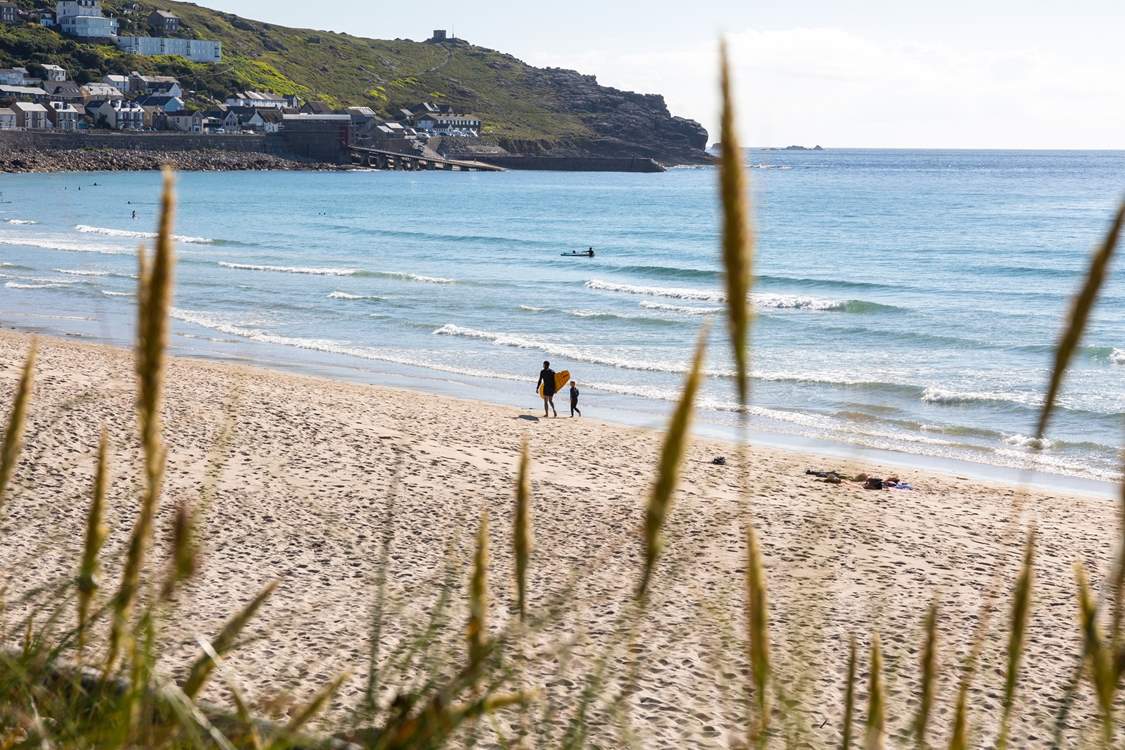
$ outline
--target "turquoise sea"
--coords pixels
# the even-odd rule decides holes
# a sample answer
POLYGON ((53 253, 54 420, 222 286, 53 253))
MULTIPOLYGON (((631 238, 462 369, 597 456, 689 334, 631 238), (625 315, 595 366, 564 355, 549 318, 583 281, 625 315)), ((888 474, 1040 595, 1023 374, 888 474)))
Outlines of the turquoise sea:
MULTIPOLYGON (((677 396, 698 327, 722 305, 714 169, 687 168, 656 175, 556 173, 190 173, 180 175, 174 345, 176 353, 237 360, 537 408, 534 384, 542 359, 570 372, 581 385, 586 416, 658 426, 677 396), (590 245, 595 259, 559 257, 590 245)), ((1049 152, 833 150, 822 152, 750 151, 757 234, 753 362, 756 439, 857 453, 863 450, 906 452, 952 466, 1021 467, 1028 461, 1031 432, 1060 324, 1089 256, 1125 191, 1125 152, 1049 152)), ((131 339, 136 245, 154 229, 160 177, 154 173, 0 175, 0 319, 5 325, 121 343, 131 339)), ((1118 477, 1125 408, 1125 260, 1118 259, 1066 388, 1039 466, 1052 474, 1103 482, 1118 477)), ((734 435, 733 392, 723 326, 715 326, 699 428, 709 434, 734 435)))

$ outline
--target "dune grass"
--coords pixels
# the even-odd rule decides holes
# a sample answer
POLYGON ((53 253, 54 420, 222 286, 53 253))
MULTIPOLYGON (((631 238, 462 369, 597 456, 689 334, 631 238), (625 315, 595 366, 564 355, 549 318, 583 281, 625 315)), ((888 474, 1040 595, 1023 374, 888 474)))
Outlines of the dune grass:
MULTIPOLYGON (((176 507, 169 555, 164 565, 147 565, 167 459, 161 421, 169 313, 173 291, 173 177, 166 173, 161 216, 154 254, 139 253, 136 356, 138 431, 143 462, 138 515, 131 530, 115 592, 104 597, 98 582, 105 529, 105 500, 112 473, 111 447, 104 432, 99 444, 83 549, 73 580, 64 582, 33 615, 4 628, 5 650, 0 651, 0 743, 5 747, 174 747, 271 748, 331 745, 323 726, 314 734, 307 731, 347 676, 334 677, 283 726, 258 720, 229 681, 232 709, 198 702, 207 683, 223 675, 223 658, 238 647, 244 632, 278 585, 273 581, 238 611, 214 637, 200 642, 200 652, 180 682, 162 675, 156 642, 178 588, 197 574, 197 513, 187 503, 176 507), (97 628, 109 630, 105 639, 91 637, 97 628), (61 624, 75 611, 74 624, 61 624)), ((526 717, 539 700, 534 687, 514 678, 512 646, 567 606, 566 589, 541 613, 528 609, 530 572, 534 563, 529 449, 522 444, 514 489, 514 524, 511 530, 516 608, 507 622, 489 624, 489 519, 482 515, 469 569, 450 568, 428 625, 388 660, 422 677, 401 687, 391 704, 379 705, 381 623, 386 611, 383 583, 378 583, 366 698, 348 727, 341 727, 333 741, 382 750, 435 747, 477 736, 473 727, 497 712, 520 708, 526 717), (465 647, 452 671, 433 668, 430 654, 438 631, 448 622, 452 575, 468 581, 468 618, 463 627, 465 647)), ((918 645, 919 707, 904 735, 891 731, 881 639, 873 632, 865 663, 852 633, 836 744, 849 749, 859 734, 866 749, 897 745, 929 748, 939 732, 953 749, 976 746, 974 726, 994 728, 997 747, 1007 747, 1022 675, 1037 668, 1025 659, 1027 625, 1035 616, 1036 532, 1029 531, 1006 622, 1007 652, 1000 716, 974 715, 968 697, 979 667, 981 635, 967 636, 968 655, 959 667, 959 688, 947 727, 937 727, 935 690, 943 660, 955 645, 938 640, 941 605, 917 603, 922 632, 918 645), (866 707, 859 705, 862 673, 866 672, 866 707)), ((1122 482, 1120 539, 1104 602, 1097 597, 1081 564, 1074 570, 1083 654, 1075 676, 1089 682, 1101 714, 1095 746, 1112 747, 1123 734, 1113 710, 1125 672, 1125 486, 1122 482)), ((674 506, 709 334, 704 326, 679 403, 665 433, 638 537, 641 561, 633 602, 623 602, 621 646, 644 638, 639 614, 649 607, 665 545, 664 528, 674 506)), ((783 728, 795 703, 785 699, 785 677, 773 667, 766 573, 757 531, 745 523, 744 624, 742 649, 749 665, 744 692, 751 711, 744 744, 755 747, 797 744, 783 728)), ((741 156, 733 148, 724 150, 719 172, 723 214, 722 259, 728 291, 728 332, 738 375, 735 382, 741 404, 748 405, 750 313, 747 305, 752 243, 741 156)), ((627 674, 611 674, 615 661, 607 653, 598 659, 563 737, 538 741, 538 746, 586 747, 591 721, 615 720, 625 746, 639 742, 628 712, 642 658, 627 659, 627 674), (609 715, 595 718, 600 697, 609 715)), ((1112 261, 1125 211, 1123 206, 1092 263, 1062 330, 1036 434, 1043 437, 1068 366, 1112 261)), ((36 349, 33 342, 17 387, 0 451, 0 513, 20 455, 32 391, 36 349)), ((723 56, 724 144, 735 144, 730 76, 723 56)), ((511 746, 526 747, 537 735, 526 728, 511 746)), ((382 546, 384 566, 394 542, 389 530, 382 546)), ((1067 720, 1065 699, 1055 733, 1067 720)))

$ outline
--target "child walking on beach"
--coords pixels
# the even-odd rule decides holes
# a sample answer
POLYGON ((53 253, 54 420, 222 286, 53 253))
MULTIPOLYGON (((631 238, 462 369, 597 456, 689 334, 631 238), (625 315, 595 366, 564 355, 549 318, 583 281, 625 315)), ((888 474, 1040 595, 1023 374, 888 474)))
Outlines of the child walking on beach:
POLYGON ((581 412, 578 408, 578 400, 580 392, 576 385, 576 381, 572 380, 570 382, 570 416, 573 418, 576 412, 580 418, 582 416, 581 412))

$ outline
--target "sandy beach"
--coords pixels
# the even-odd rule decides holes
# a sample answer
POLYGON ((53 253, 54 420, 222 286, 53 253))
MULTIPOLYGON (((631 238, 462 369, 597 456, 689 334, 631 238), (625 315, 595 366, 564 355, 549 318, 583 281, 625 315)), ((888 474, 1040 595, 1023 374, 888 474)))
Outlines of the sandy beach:
MULTIPOLYGON (((179 358, 168 367, 165 430, 169 467, 156 535, 159 565, 176 503, 203 503, 202 568, 181 594, 165 628, 169 667, 181 666, 196 654, 195 635, 208 636, 272 579, 282 583, 251 629, 256 637, 227 660, 227 671, 262 713, 277 719, 341 671, 352 672, 320 727, 347 716, 364 691, 380 545, 393 532, 387 578, 390 605, 383 628, 382 661, 393 662, 396 648, 423 629, 446 577, 456 585, 450 622, 441 632, 438 667, 463 659, 464 590, 477 521, 485 508, 491 516, 491 625, 497 631, 512 618, 511 521, 514 477, 522 435, 531 440, 535 547, 530 576, 530 609, 539 613, 565 600, 558 617, 527 638, 522 683, 540 689, 531 740, 542 747, 559 746, 590 672, 604 655, 612 675, 640 665, 627 721, 643 748, 727 747, 745 737, 747 684, 743 614, 744 524, 751 519, 761 539, 769 588, 773 658, 796 709, 787 730, 817 747, 838 743, 849 635, 861 644, 860 699, 866 700, 867 646, 876 628, 885 651, 889 736, 905 737, 917 707, 923 616, 938 597, 941 672, 931 742, 948 737, 957 680, 989 591, 996 591, 971 704, 974 746, 989 745, 1003 690, 1008 610, 1027 528, 1034 522, 1039 534, 1033 609, 1013 731, 1013 747, 1047 747, 1058 702, 1076 667, 1080 648, 1073 564, 1081 561, 1100 591, 1120 534, 1114 501, 752 447, 750 454, 751 497, 740 497, 738 450, 727 444, 697 439, 687 458, 652 596, 633 638, 620 627, 641 568, 639 528, 661 434, 603 423, 595 418, 540 420, 529 381, 527 410, 179 358), (901 476, 913 491, 868 491, 855 484, 827 485, 804 473, 807 468, 901 476)), ((136 508, 137 464, 131 354, 123 349, 43 338, 23 457, 0 526, 4 583, 12 592, 75 575, 99 431, 105 425, 114 444, 107 582, 111 585, 136 508)), ((1067 723, 1063 745, 1072 747, 1097 736, 1095 700, 1084 684, 1067 723)), ((5 413, 30 339, 25 333, 0 333, 5 413)), ((622 746, 621 720, 595 708, 590 742, 599 747, 622 746)), ((389 665, 380 695, 384 703, 422 672, 389 665)), ((485 747, 514 732, 517 712, 481 728, 485 747)), ((225 701, 220 682, 205 697, 225 701)))

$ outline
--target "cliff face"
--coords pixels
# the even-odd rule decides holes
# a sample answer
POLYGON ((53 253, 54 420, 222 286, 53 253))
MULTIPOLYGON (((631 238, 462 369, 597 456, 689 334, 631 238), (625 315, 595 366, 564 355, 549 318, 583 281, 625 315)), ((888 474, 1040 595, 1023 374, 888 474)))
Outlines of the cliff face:
POLYGON ((107 45, 86 44, 38 26, 0 26, 0 67, 47 61, 65 66, 74 76, 87 80, 109 73, 139 72, 177 76, 192 93, 190 104, 203 107, 237 89, 267 90, 322 101, 332 107, 364 105, 391 119, 399 108, 425 100, 450 103, 460 111, 477 115, 484 121, 482 141, 499 144, 516 153, 582 156, 652 157, 667 164, 704 162, 707 134, 698 123, 671 115, 661 95, 632 93, 598 85, 594 77, 569 70, 535 68, 510 55, 455 39, 443 42, 369 39, 342 33, 284 27, 173 0, 104 0, 103 5, 127 27, 137 26, 154 9, 169 10, 181 18, 181 36, 222 41, 223 61, 212 66, 173 57, 135 57, 107 45))
POLYGON ((579 155, 644 156, 668 163, 695 163, 709 161, 706 149, 708 133, 697 121, 671 115, 663 97, 657 94, 640 94, 599 85, 594 76, 557 68, 541 69, 529 68, 529 77, 555 91, 562 108, 575 113, 591 134, 547 146, 547 151, 579 155))

